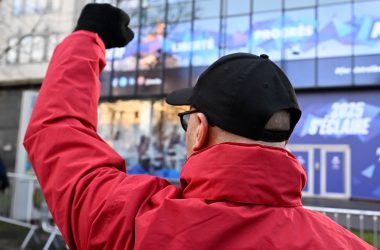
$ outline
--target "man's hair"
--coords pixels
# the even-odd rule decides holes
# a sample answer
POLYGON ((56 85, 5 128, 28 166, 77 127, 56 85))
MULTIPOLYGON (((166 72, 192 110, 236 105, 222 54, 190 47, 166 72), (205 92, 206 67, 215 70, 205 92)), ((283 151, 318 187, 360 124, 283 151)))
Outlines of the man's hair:
POLYGON ((288 110, 282 110, 273 114, 266 124, 264 128, 270 130, 283 131, 287 131, 290 129, 291 123, 291 116, 288 110))

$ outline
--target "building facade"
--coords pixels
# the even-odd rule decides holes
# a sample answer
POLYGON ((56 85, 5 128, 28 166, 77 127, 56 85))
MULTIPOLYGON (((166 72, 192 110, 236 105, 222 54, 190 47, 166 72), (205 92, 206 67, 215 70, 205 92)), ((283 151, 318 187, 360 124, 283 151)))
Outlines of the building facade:
MULTIPOLYGON (((323 197, 335 197, 380 200, 380 27, 379 0, 237 0, 116 0, 95 2, 110 3, 123 9, 131 16, 131 26, 135 33, 135 39, 126 47, 107 51, 107 66, 101 77, 101 103, 99 107, 99 134, 126 159, 128 170, 132 173, 147 173, 177 179, 184 160, 184 134, 179 125, 177 114, 180 109, 167 106, 162 99, 174 89, 193 86, 201 72, 220 56, 235 52, 265 53, 285 71, 296 89, 303 112, 301 120, 289 144, 289 148, 303 164, 308 175, 308 181, 303 195, 323 197)), ((54 42, 49 43, 49 38, 28 38, 31 47, 21 46, 15 50, 8 50, 1 62, 2 71, 9 73, 15 67, 16 74, 0 76, 0 83, 40 84, 54 42), (43 71, 31 70, 37 64, 43 71), (34 63, 38 58, 44 62, 34 63)), ((60 19, 40 28, 45 37, 58 33, 56 42, 72 30, 79 10, 86 3, 77 1, 61 1, 60 6, 62 13, 50 16, 60 19), (65 26, 60 32, 54 29, 65 26)), ((33 1, 7 1, 13 4, 10 14, 12 18, 18 19, 17 13, 27 12, 24 8, 18 8, 19 4, 33 1)), ((15 44, 16 38, 8 37, 6 44, 15 44)))
POLYGON ((22 101, 22 94, 24 90, 38 90, 43 79, 48 63, 50 57, 55 47, 61 39, 73 29, 77 15, 85 1, 41 0, 4 0, 0 2, 0 31, 2 35, 0 37, 0 115, 0 157, 2 157, 9 171, 13 171, 15 167, 21 107, 22 101))

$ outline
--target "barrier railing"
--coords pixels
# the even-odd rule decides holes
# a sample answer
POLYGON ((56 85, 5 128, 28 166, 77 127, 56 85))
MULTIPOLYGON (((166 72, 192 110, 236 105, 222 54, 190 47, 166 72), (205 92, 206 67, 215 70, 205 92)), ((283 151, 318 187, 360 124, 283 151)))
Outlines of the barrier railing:
MULTIPOLYGON (((35 176, 26 175, 22 175, 14 173, 8 173, 10 184, 10 188, 3 193, 0 193, 0 221, 1 221, 30 229, 21 245, 21 249, 24 249, 33 236, 38 243, 39 240, 35 233, 38 227, 51 235, 45 245, 44 249, 48 249, 49 245, 54 242, 54 237, 61 234, 57 227, 48 223, 46 219, 50 214, 48 211, 40 189, 39 184, 35 176)), ((373 211, 323 207, 309 206, 303 206, 307 209, 324 213, 335 221, 349 230, 358 230, 358 234, 363 240, 365 237, 365 233, 372 232, 373 237, 372 246, 379 247, 379 223, 380 211, 373 211)), ((179 185, 178 181, 173 181, 174 184, 179 185)))
POLYGON ((53 242, 58 247, 58 243, 54 240, 56 235, 61 235, 58 229, 54 224, 50 224, 51 215, 47 208, 38 182, 35 176, 13 173, 7 173, 10 185, 8 189, 4 193, 0 193, 0 221, 29 229, 29 230, 21 245, 21 249, 25 249, 32 238, 36 241, 37 244, 40 244, 40 240, 36 232, 39 228, 50 235, 48 240, 45 244, 43 250, 48 249, 53 242))
POLYGON ((378 248, 379 227, 379 223, 380 211, 357 210, 353 209, 333 208, 322 207, 310 206, 303 206, 306 208, 315 211, 321 212, 328 216, 336 222, 344 227, 349 230, 359 230, 359 237, 365 240, 365 232, 372 232, 373 240, 373 246, 378 248))

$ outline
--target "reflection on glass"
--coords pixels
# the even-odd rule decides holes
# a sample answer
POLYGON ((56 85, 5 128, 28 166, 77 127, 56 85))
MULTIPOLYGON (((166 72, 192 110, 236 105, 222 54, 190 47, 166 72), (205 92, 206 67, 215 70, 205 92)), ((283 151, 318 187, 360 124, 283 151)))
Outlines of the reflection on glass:
POLYGON ((267 54, 274 61, 279 61, 283 58, 281 56, 283 31, 282 24, 283 22, 282 17, 282 13, 278 11, 274 12, 262 13, 257 13, 253 14, 252 35, 252 40, 251 38, 252 46, 252 53, 257 55, 262 54, 267 54))
POLYGON ((194 66, 199 66, 208 65, 215 61, 219 55, 219 31, 220 19, 209 19, 207 20, 198 20, 194 21, 193 47, 193 60, 192 62, 194 66))
POLYGON ((355 29, 352 23, 352 18, 351 5, 346 4, 342 5, 323 6, 318 8, 319 27, 318 28, 318 57, 325 57, 348 56, 352 56, 352 40, 355 29))
POLYGON ((175 107, 167 105, 163 100, 155 102, 149 101, 121 101, 114 103, 102 103, 99 107, 98 126, 97 130, 100 136, 116 150, 125 160, 128 174, 148 174, 162 177, 170 179, 178 179, 180 171, 185 160, 184 133, 179 126, 177 113, 183 111, 175 107))
POLYGON ((316 50, 316 38, 315 29, 316 25, 315 14, 315 9, 305 9, 303 10, 299 10, 289 11, 285 12, 284 17, 284 26, 282 30, 282 34, 284 54, 284 60, 304 59, 315 58, 316 50))
POLYGON ((224 38, 225 40, 225 53, 228 54, 236 52, 249 52, 249 16, 241 16, 237 17, 231 17, 227 18, 226 23, 226 33, 224 38))

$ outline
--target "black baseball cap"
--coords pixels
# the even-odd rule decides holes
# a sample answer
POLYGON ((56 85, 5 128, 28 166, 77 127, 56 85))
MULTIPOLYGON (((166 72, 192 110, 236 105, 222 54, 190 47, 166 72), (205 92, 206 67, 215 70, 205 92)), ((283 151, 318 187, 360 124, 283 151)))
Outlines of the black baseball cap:
POLYGON ((248 53, 234 53, 222 57, 216 61, 211 65, 200 75, 194 88, 187 88, 174 91, 167 96, 166 102, 171 105, 188 105, 205 114, 210 123, 234 134, 255 140, 259 140, 273 142, 277 142, 289 139, 292 132, 301 115, 301 111, 298 104, 295 92, 289 80, 282 70, 274 63, 265 54, 258 56, 248 53), (290 129, 285 131, 263 129, 273 114, 282 110, 288 110, 291 117, 290 129))

